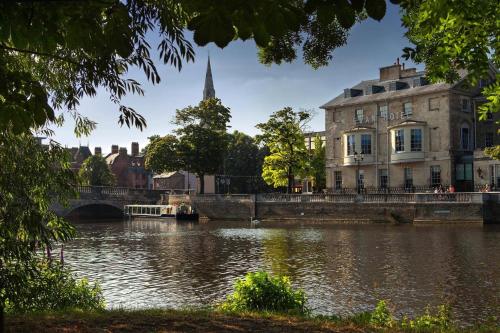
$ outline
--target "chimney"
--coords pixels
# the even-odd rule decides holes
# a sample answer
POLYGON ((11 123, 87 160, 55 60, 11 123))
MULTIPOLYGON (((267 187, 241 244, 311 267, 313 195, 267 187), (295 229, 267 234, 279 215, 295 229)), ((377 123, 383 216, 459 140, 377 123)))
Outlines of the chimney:
POLYGON ((399 62, 399 57, 394 65, 379 68, 380 74, 380 81, 383 81, 396 80, 400 79, 401 71, 401 66, 399 62))
POLYGON ((119 152, 119 150, 118 145, 112 145, 111 148, 111 154, 115 154, 119 152))
POLYGON ((138 156, 139 154, 139 146, 138 142, 132 142, 131 147, 131 155, 134 156, 138 156))
POLYGON ((120 147, 119 150, 119 155, 122 156, 126 156, 127 154, 127 148, 125 147, 120 147))
POLYGON ((98 156, 102 156, 102 151, 101 147, 95 147, 94 151, 94 155, 98 156))

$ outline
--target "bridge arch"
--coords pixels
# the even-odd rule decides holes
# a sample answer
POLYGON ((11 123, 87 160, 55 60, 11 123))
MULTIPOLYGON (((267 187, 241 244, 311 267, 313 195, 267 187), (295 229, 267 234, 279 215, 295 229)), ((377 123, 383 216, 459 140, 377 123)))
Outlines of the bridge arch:
POLYGON ((119 218, 123 217, 123 206, 121 203, 110 201, 92 201, 88 202, 76 202, 71 205, 67 210, 64 215, 67 219, 106 219, 119 218))

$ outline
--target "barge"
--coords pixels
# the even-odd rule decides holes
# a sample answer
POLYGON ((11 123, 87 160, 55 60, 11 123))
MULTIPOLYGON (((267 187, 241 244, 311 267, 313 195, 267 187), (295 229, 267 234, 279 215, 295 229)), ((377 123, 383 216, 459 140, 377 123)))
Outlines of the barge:
POLYGON ((128 217, 150 217, 161 218, 165 217, 172 218, 176 218, 177 220, 190 221, 196 221, 200 218, 198 214, 193 207, 184 204, 178 205, 148 205, 139 204, 135 205, 124 205, 124 215, 128 217))

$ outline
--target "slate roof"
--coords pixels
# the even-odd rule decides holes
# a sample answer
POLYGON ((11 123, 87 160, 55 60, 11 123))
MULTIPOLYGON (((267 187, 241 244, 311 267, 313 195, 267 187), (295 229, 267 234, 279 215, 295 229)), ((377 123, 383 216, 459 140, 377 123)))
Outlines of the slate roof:
POLYGON ((434 92, 448 89, 452 87, 452 85, 445 83, 431 84, 419 86, 414 86, 414 80, 425 76, 425 71, 420 71, 411 76, 395 80, 380 81, 379 79, 364 80, 350 88, 353 89, 363 90, 363 95, 352 97, 344 97, 344 92, 343 92, 328 102, 319 107, 325 109, 326 109, 331 107, 353 105, 373 102, 400 97, 416 95, 434 92), (408 85, 408 88, 399 90, 389 91, 389 85, 395 81, 404 82, 408 85), (371 85, 383 86, 385 91, 384 92, 367 94, 366 93, 371 85))

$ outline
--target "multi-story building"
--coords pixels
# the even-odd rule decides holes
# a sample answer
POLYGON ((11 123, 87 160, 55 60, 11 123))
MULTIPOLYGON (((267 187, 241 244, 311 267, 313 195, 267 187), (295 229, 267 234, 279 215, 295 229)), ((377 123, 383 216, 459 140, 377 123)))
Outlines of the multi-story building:
MULTIPOLYGON (((457 191, 472 191, 475 184, 484 184, 492 178, 500 176, 500 168, 480 151, 474 149, 499 143, 498 126, 494 121, 478 123, 475 110, 481 101, 480 88, 488 80, 493 80, 497 71, 492 66, 490 75, 476 87, 468 87, 464 79, 454 84, 441 83, 429 84, 425 78, 425 72, 417 72, 415 68, 406 69, 398 60, 394 65, 380 68, 380 75, 378 79, 362 81, 320 107, 325 110, 327 187, 333 191, 348 188, 383 188, 397 187, 409 190, 428 189, 441 185, 453 185, 457 191)), ((494 179, 497 186, 500 179, 494 179)))

